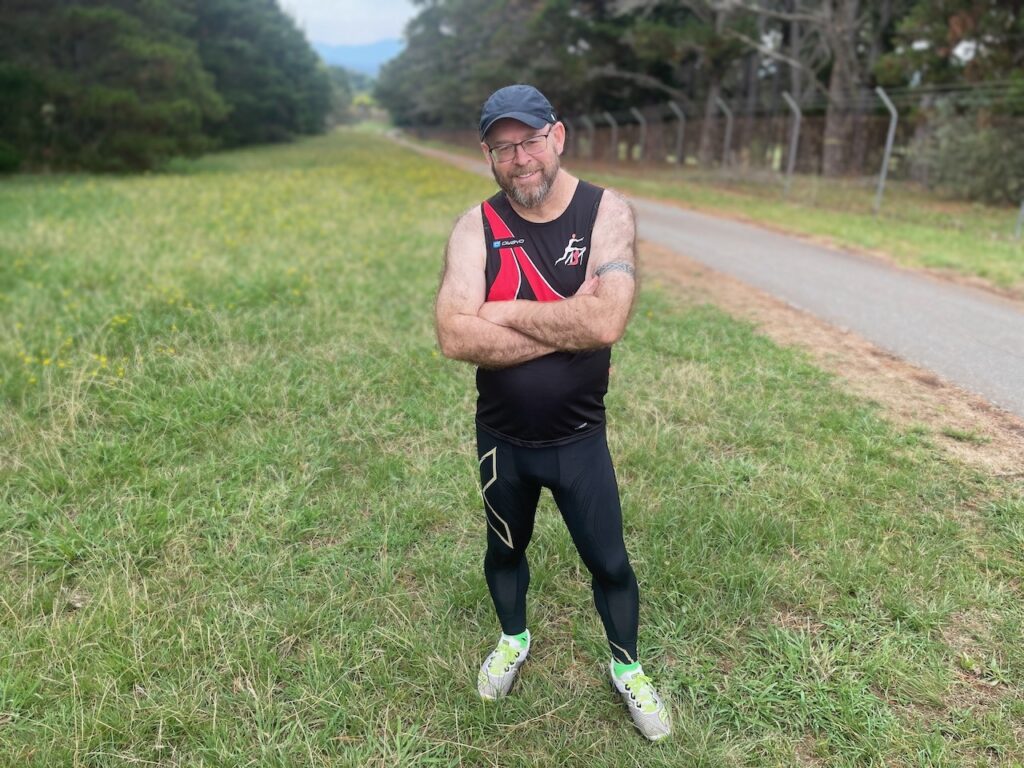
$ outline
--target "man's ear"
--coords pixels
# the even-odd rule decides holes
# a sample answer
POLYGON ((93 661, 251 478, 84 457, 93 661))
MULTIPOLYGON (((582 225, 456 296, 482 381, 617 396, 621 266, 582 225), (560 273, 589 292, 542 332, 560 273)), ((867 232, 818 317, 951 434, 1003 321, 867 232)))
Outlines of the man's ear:
POLYGON ((566 129, 564 125, 561 121, 557 121, 552 128, 552 133, 554 138, 556 154, 560 156, 562 155, 564 150, 566 137, 566 129))

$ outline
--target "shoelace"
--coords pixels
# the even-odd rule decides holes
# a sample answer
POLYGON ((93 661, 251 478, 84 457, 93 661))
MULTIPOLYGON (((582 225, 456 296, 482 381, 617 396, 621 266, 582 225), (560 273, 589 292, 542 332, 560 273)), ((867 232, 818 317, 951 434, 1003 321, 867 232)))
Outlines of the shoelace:
POLYGON ((494 655, 488 667, 489 674, 498 675, 505 673, 511 668, 512 664, 518 657, 521 651, 511 643, 506 641, 501 641, 495 650, 494 655))
POLYGON ((624 683, 626 689, 637 703, 638 708, 645 713, 651 713, 657 711, 658 705, 652 682, 645 674, 637 674, 624 683))

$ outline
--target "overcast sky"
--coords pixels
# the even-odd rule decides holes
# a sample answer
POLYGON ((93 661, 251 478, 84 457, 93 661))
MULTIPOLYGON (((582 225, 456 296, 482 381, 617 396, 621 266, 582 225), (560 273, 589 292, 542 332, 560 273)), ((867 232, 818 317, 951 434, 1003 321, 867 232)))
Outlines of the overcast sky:
POLYGON ((280 6, 296 19, 309 40, 337 45, 353 45, 371 43, 386 39, 399 39, 408 20, 414 15, 416 10, 408 0, 279 0, 280 6))

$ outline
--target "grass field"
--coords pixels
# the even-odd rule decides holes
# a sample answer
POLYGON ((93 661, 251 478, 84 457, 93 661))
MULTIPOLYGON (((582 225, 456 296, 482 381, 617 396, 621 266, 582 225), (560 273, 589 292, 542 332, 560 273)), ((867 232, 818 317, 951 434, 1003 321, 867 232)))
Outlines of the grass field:
MULTIPOLYGON (((639 167, 625 162, 615 166, 571 159, 566 162, 577 174, 628 193, 668 201, 720 215, 735 216, 790 232, 820 238, 837 245, 885 255, 905 267, 925 268, 955 276, 981 278, 1016 297, 1024 299, 1024 240, 1013 237, 1018 210, 945 199, 914 184, 889 180, 880 215, 872 212, 876 189, 874 180, 830 180, 815 176, 795 176, 789 196, 785 198, 780 175, 758 176, 740 171, 732 173, 686 169, 639 167)), ((431 140, 428 145, 479 157, 475 145, 455 146, 431 140)))
POLYGON ((641 659, 675 709, 673 739, 652 747, 635 734, 603 679, 607 652, 582 566, 549 498, 543 502, 531 554, 534 651, 512 698, 486 706, 475 695, 476 669, 499 634, 482 574, 484 529, 472 441, 473 370, 439 357, 432 331, 432 304, 445 237, 455 215, 491 192, 491 184, 366 135, 343 132, 297 145, 217 155, 148 177, 14 178, 0 187, 0 766, 493 766, 1018 765, 1024 761, 1024 481, 986 476, 946 458, 921 432, 893 428, 869 405, 847 396, 796 352, 780 348, 710 306, 687 306, 663 291, 644 289, 628 335, 615 350, 609 436, 622 485, 627 541, 642 589, 641 659))

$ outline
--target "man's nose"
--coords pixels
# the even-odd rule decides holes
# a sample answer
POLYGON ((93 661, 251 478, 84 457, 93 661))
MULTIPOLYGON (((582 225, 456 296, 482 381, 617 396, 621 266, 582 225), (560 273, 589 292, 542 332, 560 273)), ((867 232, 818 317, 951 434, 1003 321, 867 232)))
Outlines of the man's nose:
POLYGON ((532 156, 527 152, 522 144, 518 144, 514 146, 515 153, 514 162, 521 165, 527 163, 532 156), (519 160, 521 156, 523 160, 519 160))

